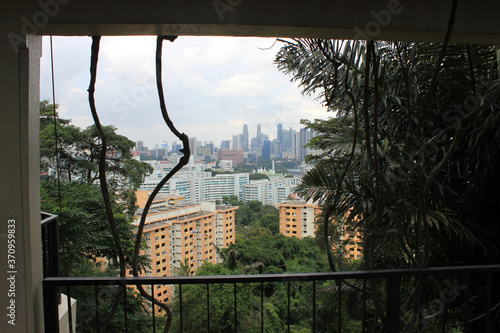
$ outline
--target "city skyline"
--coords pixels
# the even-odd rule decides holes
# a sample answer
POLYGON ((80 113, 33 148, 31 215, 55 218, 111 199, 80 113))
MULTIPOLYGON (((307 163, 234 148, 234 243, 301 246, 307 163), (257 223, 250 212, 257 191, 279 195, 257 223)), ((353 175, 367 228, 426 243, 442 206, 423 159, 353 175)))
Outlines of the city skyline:
MULTIPOLYGON (((164 42, 163 82, 167 109, 178 130, 200 141, 212 141, 218 146, 222 140, 232 140, 232 135, 241 133, 244 124, 248 125, 249 140, 255 135, 257 124, 261 124, 261 131, 272 140, 276 138, 276 127, 280 122, 285 129, 290 127, 299 128, 300 119, 326 118, 331 115, 314 100, 315 96, 303 96, 295 83, 290 82, 290 77, 280 72, 273 62, 281 44, 274 45, 277 39, 268 38, 188 37, 182 35, 174 43, 164 42)), ((135 142, 142 140, 145 146, 152 147, 165 141, 179 141, 169 132, 160 114, 154 74, 155 37, 103 37, 99 59, 96 92, 96 106, 103 125, 116 125, 118 133, 126 136, 135 142)), ((62 118, 71 119, 74 125, 84 128, 92 124, 87 98, 89 78, 90 38, 54 37, 54 51, 56 103, 60 105, 59 112, 62 118)), ((43 44, 40 98, 52 100, 50 65, 50 44, 47 36, 43 44)))

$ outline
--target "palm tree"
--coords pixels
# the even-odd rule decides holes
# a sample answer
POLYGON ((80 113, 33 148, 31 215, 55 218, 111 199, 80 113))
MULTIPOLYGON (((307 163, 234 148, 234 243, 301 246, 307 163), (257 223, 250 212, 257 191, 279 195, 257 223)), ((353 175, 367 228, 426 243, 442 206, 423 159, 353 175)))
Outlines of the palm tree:
MULTIPOLYGON (((441 261, 448 256, 451 261, 464 261, 456 254, 481 248, 496 251, 494 237, 486 238, 476 206, 478 198, 487 198, 487 194, 481 193, 485 180, 492 176, 500 159, 500 116, 498 110, 500 94, 497 47, 437 44, 386 42, 335 41, 294 39, 285 43, 276 57, 278 68, 298 82, 305 93, 319 93, 318 99, 336 114, 327 120, 303 121, 306 126, 322 133, 309 144, 323 151, 322 155, 309 158, 316 166, 304 176, 298 188, 300 195, 323 204, 322 238, 326 245, 331 269, 335 270, 331 249, 332 216, 347 216, 347 222, 362 231, 364 239, 364 260, 366 269, 413 267, 427 267, 431 265, 453 263, 441 261)), ((419 281, 415 282, 404 306, 415 302, 420 304, 419 281)), ((383 299, 374 298, 376 317, 381 318, 383 299)), ((378 295, 381 285, 372 286, 372 295, 378 295)))

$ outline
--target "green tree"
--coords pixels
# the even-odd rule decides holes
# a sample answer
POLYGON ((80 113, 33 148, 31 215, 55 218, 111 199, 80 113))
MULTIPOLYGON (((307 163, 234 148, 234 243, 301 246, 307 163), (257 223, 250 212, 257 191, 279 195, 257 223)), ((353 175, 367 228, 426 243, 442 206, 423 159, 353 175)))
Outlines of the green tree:
POLYGON ((266 174, 258 173, 252 173, 249 175, 249 179, 251 180, 268 179, 269 181, 269 177, 266 174))
MULTIPOLYGON (((53 168, 56 172, 57 178, 49 177, 41 183, 41 209, 59 215, 59 235, 61 270, 62 276, 96 276, 96 271, 116 276, 118 268, 123 276, 126 269, 132 265, 135 229, 132 223, 135 216, 135 190, 140 186, 146 173, 152 169, 149 165, 133 160, 130 151, 134 145, 132 141, 115 133, 116 128, 109 126, 104 128, 108 152, 105 163, 108 171, 106 175, 110 189, 107 198, 102 192, 99 182, 97 165, 101 147, 94 125, 82 131, 71 124, 69 120, 60 119, 54 111, 56 106, 42 100, 40 107, 41 169, 53 168), (105 270, 96 263, 97 258, 106 260, 107 266, 105 270), (114 227, 109 223, 110 215, 106 206, 107 199, 114 227)), ((102 304, 103 313, 99 325, 102 331, 118 332, 123 330, 123 320, 120 314, 125 310, 119 306, 124 292, 128 293, 127 313, 131 319, 131 327, 141 322, 147 314, 142 301, 125 288, 120 288, 117 293, 113 288, 105 288, 102 295, 108 302, 102 304), (138 318, 136 323, 133 318, 138 318)), ((87 294, 75 292, 79 299, 79 308, 96 307, 92 297, 92 304, 87 304, 87 294)), ((86 327, 89 319, 84 309, 78 314, 77 323, 80 328, 86 327)), ((148 267, 150 259, 142 255, 139 259, 141 269, 148 267)), ((95 329, 95 323, 89 329, 95 329)))
MULTIPOLYGON (((477 263, 478 256, 484 261, 498 259, 498 247, 493 245, 500 234, 499 226, 493 226, 482 217, 499 213, 498 197, 491 199, 499 191, 486 183, 493 181, 500 183, 495 171, 500 161, 500 148, 498 130, 500 123, 498 108, 500 89, 498 78, 497 47, 419 43, 306 40, 296 39, 285 44, 277 56, 278 67, 300 84, 305 93, 319 92, 319 100, 337 115, 327 120, 304 121, 307 127, 317 130, 321 135, 311 140, 310 146, 322 150, 324 154, 310 158, 317 166, 305 175, 299 189, 304 198, 320 201, 324 206, 323 233, 331 269, 336 270, 331 249, 332 216, 347 216, 345 221, 362 231, 364 239, 364 261, 366 268, 424 267, 468 261, 477 263), (484 234, 484 227, 492 227, 493 233, 484 234), (480 211, 486 207, 478 199, 494 205, 480 211), (356 223, 355 216, 361 217, 356 223)), ((372 292, 376 318, 382 318, 382 301, 376 294, 383 287, 372 281, 372 292)), ((422 293, 410 292, 407 297, 422 304, 422 293)), ((435 316, 429 315, 430 320, 438 318, 439 310, 435 316)), ((414 286, 421 284, 418 278, 414 286)))

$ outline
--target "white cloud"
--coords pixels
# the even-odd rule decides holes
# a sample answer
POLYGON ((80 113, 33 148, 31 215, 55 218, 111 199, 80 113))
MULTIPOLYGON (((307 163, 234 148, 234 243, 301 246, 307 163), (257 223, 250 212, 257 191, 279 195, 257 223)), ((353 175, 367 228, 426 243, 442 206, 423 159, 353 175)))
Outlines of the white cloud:
MULTIPOLYGON (((251 136, 255 134, 257 124, 262 124, 262 130, 274 139, 277 124, 282 123, 284 127, 300 128, 300 118, 310 119, 329 116, 321 106, 310 97, 300 95, 300 89, 289 81, 289 77, 279 72, 273 62, 279 44, 268 50, 276 39, 205 37, 181 37, 173 43, 163 41, 163 84, 167 108, 176 126, 180 131, 204 141, 214 141, 217 145, 222 140, 229 140, 234 135, 241 133, 243 124, 248 124, 251 136)), ((153 146, 169 137, 169 141, 176 139, 168 130, 161 116, 156 88, 155 67, 156 37, 102 37, 96 94, 96 106, 102 121, 117 126, 118 132, 136 141, 142 139, 147 146, 153 146)), ((75 126, 86 127, 92 123, 87 98, 87 89, 89 84, 90 38, 70 38, 54 37, 54 49, 56 65, 56 94, 61 116, 73 119, 75 126)), ((48 38, 44 38, 44 51, 42 59, 41 98, 51 98, 48 38)))
POLYGON ((216 84, 216 87, 213 93, 216 96, 234 96, 236 95, 246 97, 252 97, 264 94, 267 91, 265 83, 261 75, 257 74, 247 75, 237 74, 226 79, 223 79, 216 84))

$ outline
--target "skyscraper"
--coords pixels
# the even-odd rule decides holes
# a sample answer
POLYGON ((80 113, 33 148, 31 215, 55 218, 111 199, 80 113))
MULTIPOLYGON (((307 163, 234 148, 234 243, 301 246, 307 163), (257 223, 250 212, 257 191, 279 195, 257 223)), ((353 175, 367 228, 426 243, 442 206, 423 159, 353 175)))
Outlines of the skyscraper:
POLYGON ((197 156, 197 139, 195 137, 191 137, 190 139, 189 137, 189 144, 190 152, 192 156, 197 156))
POLYGON ((232 145, 231 149, 239 149, 240 147, 239 140, 239 136, 237 135, 233 135, 232 138, 232 145))
POLYGON ((248 124, 244 124, 243 127, 242 142, 241 140, 240 147, 242 148, 246 151, 248 151, 249 145, 248 124))
POLYGON ((269 140, 264 140, 262 150, 262 159, 266 159, 269 160, 271 158, 270 155, 271 144, 269 140))
MULTIPOLYGON (((277 139, 282 145, 283 143, 283 126, 281 123, 277 125, 277 139)), ((280 147, 280 151, 276 151, 275 153, 281 153, 281 149, 280 147)))

